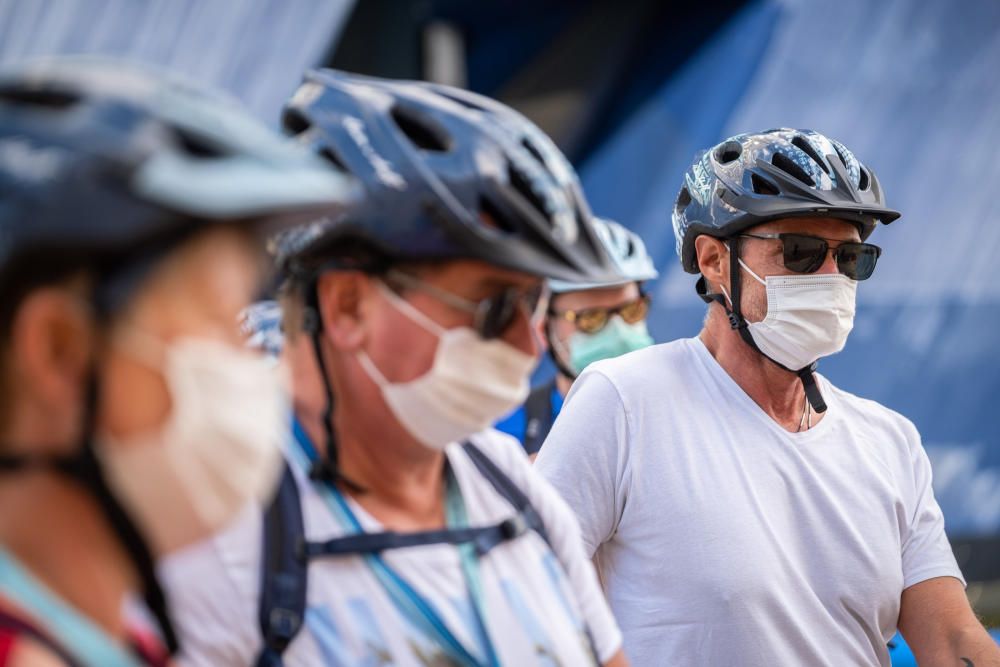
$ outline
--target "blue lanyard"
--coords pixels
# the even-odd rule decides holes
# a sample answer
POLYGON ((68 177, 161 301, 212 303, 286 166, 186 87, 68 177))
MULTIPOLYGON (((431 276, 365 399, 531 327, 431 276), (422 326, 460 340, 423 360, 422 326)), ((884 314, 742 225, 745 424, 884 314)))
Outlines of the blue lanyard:
MULTIPOLYGON (((499 667, 499 661, 485 625, 485 604, 476 556, 471 543, 458 546, 462 566, 477 622, 477 627, 486 659, 485 663, 473 656, 451 631, 431 604, 421 596, 378 554, 360 554, 401 614, 444 649, 454 661, 463 666, 476 667, 486 664, 492 667, 499 667)), ((314 486, 336 519, 352 534, 365 532, 344 497, 334 485, 316 481, 314 486)), ((446 516, 450 527, 467 524, 466 511, 457 482, 449 465, 448 470, 446 500, 446 516)), ((291 455, 301 469, 308 470, 310 464, 318 460, 319 456, 297 419, 293 423, 293 432, 297 446, 292 448, 291 455)))
POLYGON ((140 662, 123 646, 117 642, 90 620, 68 605, 29 573, 12 555, 0 547, 0 591, 32 617, 44 622, 50 636, 71 655, 85 665, 96 667, 140 667, 140 662))

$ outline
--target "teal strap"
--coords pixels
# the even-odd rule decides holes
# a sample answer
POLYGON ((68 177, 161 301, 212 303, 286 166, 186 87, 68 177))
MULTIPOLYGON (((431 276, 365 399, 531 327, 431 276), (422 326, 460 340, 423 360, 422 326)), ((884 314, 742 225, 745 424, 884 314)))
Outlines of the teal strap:
MULTIPOLYGON (((421 596, 377 554, 361 555, 401 614, 442 648, 456 664, 465 667, 482 667, 482 662, 471 654, 451 631, 431 604, 421 596)), ((364 532, 363 528, 344 497, 333 485, 314 480, 313 485, 339 523, 351 534, 364 532)), ((309 470, 311 463, 318 459, 318 454, 296 419, 293 429, 297 446, 290 448, 293 461, 304 471, 309 470)), ((494 655, 489 664, 493 667, 497 664, 494 655)), ((490 644, 487 652, 492 656, 493 650, 490 644)))
POLYGON ((140 667, 141 663, 129 650, 106 633, 92 621, 71 607, 32 575, 12 555, 0 546, 0 592, 33 618, 44 624, 46 633, 82 664, 91 667, 140 667))
MULTIPOLYGON (((471 601, 472 601, 481 641, 487 655, 488 664, 492 667, 499 667, 499 661, 486 624, 486 606, 479 569, 479 559, 472 543, 464 543, 457 546, 471 601)), ((446 519, 448 527, 461 528, 469 525, 465 506, 457 479, 450 465, 447 468, 446 519)))

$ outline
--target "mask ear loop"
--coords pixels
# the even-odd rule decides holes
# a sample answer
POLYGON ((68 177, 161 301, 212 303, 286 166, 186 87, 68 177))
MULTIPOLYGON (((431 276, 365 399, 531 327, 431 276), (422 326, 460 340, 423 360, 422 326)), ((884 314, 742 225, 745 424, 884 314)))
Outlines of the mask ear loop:
POLYGON ((327 370, 321 342, 323 326, 319 307, 318 280, 314 279, 306 288, 306 305, 303 316, 303 330, 310 336, 314 353, 323 384, 325 396, 325 407, 322 420, 326 447, 325 454, 314 462, 309 472, 310 479, 334 484, 340 482, 351 491, 360 494, 368 490, 346 477, 340 472, 338 462, 338 451, 333 427, 334 407, 334 398, 332 386, 327 370))
POLYGON ((738 236, 729 239, 727 244, 730 254, 730 305, 722 294, 709 293, 704 276, 701 276, 696 284, 696 292, 706 303, 717 302, 723 307, 732 329, 736 330, 744 342, 771 362, 783 369, 797 375, 802 383, 806 399, 815 413, 824 413, 828 408, 816 382, 814 374, 818 366, 818 361, 798 370, 789 368, 769 357, 760 350, 749 331, 748 324, 741 312, 741 285, 742 281, 740 259, 741 240, 738 236))

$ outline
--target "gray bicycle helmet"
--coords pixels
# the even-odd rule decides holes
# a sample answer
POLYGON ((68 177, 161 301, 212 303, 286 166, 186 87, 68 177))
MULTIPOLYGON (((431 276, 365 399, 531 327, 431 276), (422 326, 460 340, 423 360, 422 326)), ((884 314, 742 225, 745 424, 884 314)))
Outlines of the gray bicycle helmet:
POLYGON ((307 276, 332 262, 360 263, 364 247, 391 261, 478 259, 494 265, 548 278, 584 281, 612 280, 616 273, 591 224, 592 217, 572 167, 551 140, 522 115, 496 101, 456 88, 422 82, 379 79, 330 70, 311 71, 286 107, 283 126, 301 142, 364 184, 365 200, 337 218, 288 233, 275 243, 279 264, 289 276, 307 276))
POLYGON ((720 238, 733 237, 748 228, 766 221, 787 217, 817 216, 845 219, 858 225, 863 240, 868 237, 878 223, 888 224, 900 217, 900 213, 885 206, 884 196, 876 175, 858 160, 845 146, 814 131, 782 128, 758 133, 737 135, 720 143, 697 158, 686 173, 673 210, 672 219, 678 254, 685 272, 698 273, 694 239, 703 233, 720 238))
POLYGON ((640 236, 615 221, 595 217, 593 224, 598 237, 616 267, 619 276, 610 281, 577 283, 559 280, 548 280, 551 292, 555 294, 608 287, 614 287, 634 282, 642 282, 657 278, 659 274, 640 236))

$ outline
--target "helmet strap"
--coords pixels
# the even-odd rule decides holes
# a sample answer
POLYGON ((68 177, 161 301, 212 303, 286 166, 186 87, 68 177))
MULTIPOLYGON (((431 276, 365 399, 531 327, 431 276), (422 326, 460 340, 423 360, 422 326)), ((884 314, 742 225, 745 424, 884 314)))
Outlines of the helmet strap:
POLYGON ((318 280, 314 279, 306 288, 306 307, 304 311, 303 329, 310 336, 318 369, 322 380, 325 396, 325 406, 322 419, 325 442, 325 452, 312 465, 308 475, 315 481, 323 481, 333 484, 339 483, 354 493, 366 493, 366 488, 341 474, 338 463, 338 452, 333 424, 334 416, 334 397, 332 385, 326 365, 322 347, 322 339, 323 329, 321 312, 319 307, 318 280))
POLYGON ((817 361, 801 369, 791 369, 773 359, 761 351, 750 333, 747 322, 741 313, 741 292, 742 274, 739 262, 740 257, 741 241, 739 237, 728 238, 728 245, 730 252, 730 275, 731 305, 722 294, 708 293, 708 286, 703 275, 696 284, 696 291, 701 299, 707 303, 715 302, 722 306, 732 329, 736 331, 744 342, 759 354, 784 370, 796 374, 801 380, 806 398, 815 413, 826 412, 827 406, 816 382, 814 374, 818 366, 817 361))
POLYGON ((172 656, 179 648, 179 642, 169 614, 165 596, 156 574, 154 559, 147 543, 138 527, 115 496, 107 481, 94 448, 94 437, 97 408, 98 386, 96 371, 90 370, 87 381, 81 445, 73 454, 65 456, 0 455, 0 471, 13 471, 40 467, 52 469, 71 478, 80 484, 92 494, 105 518, 111 526, 138 574, 145 603, 160 629, 165 646, 172 656))

